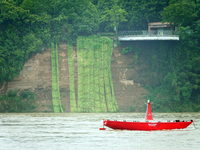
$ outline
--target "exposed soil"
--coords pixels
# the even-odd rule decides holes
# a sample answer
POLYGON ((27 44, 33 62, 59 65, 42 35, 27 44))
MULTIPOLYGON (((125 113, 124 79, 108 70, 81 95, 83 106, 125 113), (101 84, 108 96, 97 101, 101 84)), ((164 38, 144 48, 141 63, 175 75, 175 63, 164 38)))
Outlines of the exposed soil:
POLYGON ((120 51, 119 52, 120 48, 116 48, 113 52, 111 67, 112 71, 112 75, 114 87, 115 96, 118 103, 119 109, 122 111, 134 111, 138 112, 139 111, 143 111, 144 107, 143 107, 146 100, 144 97, 146 91, 141 85, 139 81, 137 81, 137 78, 139 78, 139 69, 137 64, 136 61, 133 56, 135 54, 122 55, 120 51))
MULTIPOLYGON (((23 90, 30 90, 36 93, 36 103, 37 107, 36 112, 53 112, 52 105, 52 95, 51 90, 52 86, 51 81, 52 83, 51 76, 52 76, 51 69, 51 53, 49 49, 37 54, 30 59, 26 62, 23 69, 20 73, 18 77, 13 79, 13 81, 7 83, 3 83, 0 87, 0 94, 4 94, 11 90, 18 90, 19 92, 23 90)), ((123 55, 119 52, 119 48, 115 48, 113 52, 111 67, 115 95, 120 111, 136 111, 136 112, 144 110, 144 104, 146 100, 144 97, 146 91, 141 85, 140 81, 141 81, 139 73, 139 67, 134 59, 133 54, 123 55)), ((59 62, 60 88, 61 102, 63 106, 65 112, 70 112, 69 89, 68 70, 67 49, 67 45, 60 44, 58 52, 59 58, 59 62)))

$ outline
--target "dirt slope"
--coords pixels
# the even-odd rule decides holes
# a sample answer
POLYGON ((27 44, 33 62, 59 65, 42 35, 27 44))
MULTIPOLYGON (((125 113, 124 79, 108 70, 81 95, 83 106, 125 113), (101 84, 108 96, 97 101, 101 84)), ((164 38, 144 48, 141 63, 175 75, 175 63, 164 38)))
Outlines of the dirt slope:
POLYGON ((122 55, 119 51, 120 48, 116 48, 113 52, 112 62, 111 64, 113 81, 115 94, 119 107, 120 110, 125 111, 142 111, 144 107, 143 107, 146 100, 144 97, 146 90, 141 86, 140 81, 136 79, 139 78, 139 69, 133 56, 135 54, 122 55))
MULTIPOLYGON (((37 112, 53 112, 52 106, 51 89, 51 60, 50 49, 49 49, 37 54, 30 59, 26 62, 23 69, 20 73, 19 76, 12 81, 7 83, 3 83, 0 87, 0 94, 4 94, 11 90, 17 90, 19 91, 28 89, 36 93, 36 98, 37 112)), ((144 100, 145 89, 141 87, 139 76, 139 70, 138 66, 135 62, 133 54, 123 55, 119 52, 119 48, 114 48, 113 55, 111 65, 112 75, 115 95, 117 100, 120 111, 140 111, 144 109, 144 104, 145 98, 144 100)), ((70 112, 69 91, 68 69, 67 52, 67 45, 60 44, 58 52, 59 58, 60 87, 61 99, 63 107, 65 112, 70 112)))

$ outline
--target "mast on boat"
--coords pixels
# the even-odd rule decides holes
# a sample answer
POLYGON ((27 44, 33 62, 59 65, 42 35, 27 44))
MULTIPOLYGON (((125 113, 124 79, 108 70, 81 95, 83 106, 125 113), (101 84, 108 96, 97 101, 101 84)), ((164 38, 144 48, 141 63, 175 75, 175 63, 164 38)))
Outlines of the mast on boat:
POLYGON ((151 108, 151 104, 149 99, 147 102, 147 107, 145 120, 148 121, 154 121, 152 115, 151 108))

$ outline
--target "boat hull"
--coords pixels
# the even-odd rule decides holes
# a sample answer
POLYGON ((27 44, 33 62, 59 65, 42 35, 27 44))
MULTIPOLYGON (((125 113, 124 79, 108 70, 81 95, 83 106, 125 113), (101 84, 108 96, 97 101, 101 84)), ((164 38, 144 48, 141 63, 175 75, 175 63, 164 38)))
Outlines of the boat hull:
POLYGON ((189 126, 193 121, 183 121, 167 122, 134 122, 118 121, 103 120, 103 125, 113 129, 126 130, 139 130, 144 131, 161 130, 168 130, 179 129, 183 129, 189 126))

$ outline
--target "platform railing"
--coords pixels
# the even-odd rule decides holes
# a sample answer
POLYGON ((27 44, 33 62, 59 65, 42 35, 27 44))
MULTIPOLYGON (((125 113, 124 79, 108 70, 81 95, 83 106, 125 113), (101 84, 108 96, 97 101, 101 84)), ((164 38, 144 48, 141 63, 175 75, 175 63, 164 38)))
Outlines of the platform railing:
POLYGON ((135 31, 120 31, 118 32, 118 36, 178 36, 178 31, 165 30, 163 31, 154 31, 142 30, 139 30, 135 31))

